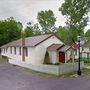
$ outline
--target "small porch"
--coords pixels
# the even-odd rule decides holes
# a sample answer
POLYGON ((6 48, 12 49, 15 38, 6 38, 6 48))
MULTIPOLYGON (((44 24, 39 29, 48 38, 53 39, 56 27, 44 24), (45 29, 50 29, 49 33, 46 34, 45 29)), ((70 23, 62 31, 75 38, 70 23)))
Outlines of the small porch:
POLYGON ((71 49, 72 51, 71 47, 68 46, 63 44, 64 45, 58 44, 52 44, 52 45, 47 48, 47 49, 49 56, 50 59, 50 63, 54 64, 59 63, 66 63, 69 59, 70 61, 71 55, 71 49))

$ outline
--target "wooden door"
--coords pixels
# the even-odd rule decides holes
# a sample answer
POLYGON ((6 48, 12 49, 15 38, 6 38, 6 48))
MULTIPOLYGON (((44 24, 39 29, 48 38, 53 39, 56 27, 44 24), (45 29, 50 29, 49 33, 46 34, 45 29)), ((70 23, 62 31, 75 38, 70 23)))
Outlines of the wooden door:
POLYGON ((65 53, 63 52, 59 52, 59 62, 64 63, 65 63, 65 53))

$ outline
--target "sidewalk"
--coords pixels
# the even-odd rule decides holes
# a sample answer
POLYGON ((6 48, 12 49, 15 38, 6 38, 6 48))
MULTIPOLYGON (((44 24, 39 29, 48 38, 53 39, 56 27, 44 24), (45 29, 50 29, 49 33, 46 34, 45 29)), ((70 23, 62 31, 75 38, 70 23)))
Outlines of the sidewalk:
POLYGON ((85 68, 88 69, 90 69, 90 66, 86 66, 85 64, 85 68))

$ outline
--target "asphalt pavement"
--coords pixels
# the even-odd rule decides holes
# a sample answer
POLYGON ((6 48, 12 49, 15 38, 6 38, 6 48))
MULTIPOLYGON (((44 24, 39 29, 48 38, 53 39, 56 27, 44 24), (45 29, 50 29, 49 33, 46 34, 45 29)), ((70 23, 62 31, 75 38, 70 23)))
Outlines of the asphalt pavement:
POLYGON ((77 77, 70 77, 66 78, 62 77, 55 79, 51 78, 38 75, 33 73, 29 71, 24 70, 20 67, 17 67, 16 65, 16 67, 6 62, 0 62, 0 90, 90 90, 90 74, 86 75, 84 75, 77 77))

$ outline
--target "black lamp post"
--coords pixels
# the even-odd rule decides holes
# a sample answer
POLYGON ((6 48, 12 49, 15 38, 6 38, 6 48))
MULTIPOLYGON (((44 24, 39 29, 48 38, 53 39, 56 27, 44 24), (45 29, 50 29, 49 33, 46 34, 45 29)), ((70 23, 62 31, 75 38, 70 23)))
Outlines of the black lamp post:
POLYGON ((78 50, 79 53, 78 54, 78 69, 77 73, 80 77, 81 76, 80 63, 80 39, 81 41, 80 33, 77 38, 78 42, 78 47, 79 45, 78 50))

